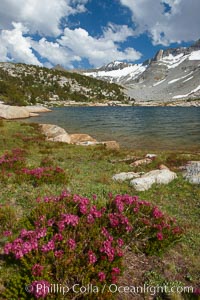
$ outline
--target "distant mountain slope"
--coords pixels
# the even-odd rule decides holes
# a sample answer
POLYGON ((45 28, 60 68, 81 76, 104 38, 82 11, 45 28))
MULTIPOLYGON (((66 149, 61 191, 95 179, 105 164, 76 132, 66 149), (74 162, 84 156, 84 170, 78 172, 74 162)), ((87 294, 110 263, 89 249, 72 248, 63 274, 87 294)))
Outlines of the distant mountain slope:
POLYGON ((50 105, 57 102, 62 103, 62 101, 91 102, 101 102, 118 101, 122 102, 127 100, 127 98, 123 92, 123 88, 118 85, 95 79, 75 73, 65 71, 61 66, 59 70, 43 68, 37 66, 22 64, 4 63, 0 63, 0 101, 3 101, 8 104, 15 105, 21 105, 41 103, 50 105))
POLYGON ((104 80, 124 85, 126 88, 127 95, 138 100, 144 101, 155 100, 162 100, 164 101, 180 99, 200 99, 200 40, 193 45, 187 48, 179 48, 163 50, 158 51, 154 58, 141 64, 128 64, 120 62, 114 62, 95 70, 83 72, 85 75, 104 80))

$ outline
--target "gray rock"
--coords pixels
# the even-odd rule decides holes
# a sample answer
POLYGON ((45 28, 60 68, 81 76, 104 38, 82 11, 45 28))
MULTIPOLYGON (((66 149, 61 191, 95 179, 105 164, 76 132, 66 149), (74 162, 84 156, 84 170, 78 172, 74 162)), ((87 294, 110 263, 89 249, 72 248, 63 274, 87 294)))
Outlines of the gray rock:
POLYGON ((118 174, 115 174, 112 178, 113 180, 118 181, 123 181, 121 182, 128 180, 135 178, 136 178, 140 177, 142 173, 128 172, 122 172, 118 174))
POLYGON ((167 169, 162 169, 164 170, 154 170, 147 173, 143 175, 140 178, 134 179, 129 183, 138 191, 144 191, 149 189, 154 183, 161 184, 167 184, 169 183, 177 177, 176 173, 173 172, 167 169))
POLYGON ((32 113, 47 112, 51 112, 51 110, 43 106, 35 105, 37 106, 27 106, 23 107, 29 112, 32 113))
POLYGON ((31 115, 29 113, 24 107, 12 106, 0 104, 0 117, 6 119, 16 119, 27 118, 31 115))
POLYGON ((70 135, 71 141, 71 143, 75 144, 87 142, 97 142, 96 139, 92 138, 90 135, 86 134, 72 134, 70 135))
POLYGON ((154 159, 158 156, 155 154, 147 154, 145 157, 145 158, 154 159))
POLYGON ((57 142, 61 142, 70 143, 71 139, 69 134, 62 128, 56 125, 50 124, 40 124, 41 129, 42 133, 46 136, 46 140, 51 141, 57 142))
POLYGON ((190 161, 186 166, 186 172, 184 174, 185 179, 189 181, 190 183, 195 184, 200 184, 200 161, 190 161))
POLYGON ((132 163, 131 162, 131 166, 137 166, 150 164, 152 161, 152 159, 148 158, 143 158, 145 159, 138 160, 132 163))

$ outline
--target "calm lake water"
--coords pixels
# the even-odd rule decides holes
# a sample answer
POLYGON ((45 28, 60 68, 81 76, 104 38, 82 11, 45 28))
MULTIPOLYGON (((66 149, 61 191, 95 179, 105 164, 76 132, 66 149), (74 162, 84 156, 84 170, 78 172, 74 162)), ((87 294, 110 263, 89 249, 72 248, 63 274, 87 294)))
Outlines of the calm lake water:
POLYGON ((100 141, 105 140, 115 140, 119 142, 122 147, 136 149, 166 149, 175 150, 200 149, 200 108, 187 107, 100 107, 64 107, 62 108, 54 108, 51 113, 44 113, 39 116, 27 120, 27 122, 49 123, 56 124, 66 129, 67 133, 85 133, 89 134, 100 141))

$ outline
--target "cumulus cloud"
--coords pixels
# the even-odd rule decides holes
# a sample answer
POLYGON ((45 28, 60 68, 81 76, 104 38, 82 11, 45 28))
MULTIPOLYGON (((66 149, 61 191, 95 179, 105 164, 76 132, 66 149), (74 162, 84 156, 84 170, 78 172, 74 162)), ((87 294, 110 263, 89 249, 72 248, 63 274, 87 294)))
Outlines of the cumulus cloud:
POLYGON ((105 29, 103 34, 100 38, 92 37, 85 29, 79 28, 72 30, 68 28, 65 28, 63 36, 58 41, 63 47, 67 47, 76 56, 87 58, 91 65, 95 66, 99 66, 105 63, 109 62, 113 60, 127 60, 132 61, 137 60, 141 57, 141 53, 137 51, 132 48, 128 48, 123 51, 119 49, 119 42, 126 40, 128 36, 132 35, 132 31, 126 26, 117 26, 113 25, 105 29))
POLYGON ((83 12, 85 11, 85 5, 88 0, 24 0, 1 0, 0 11, 0 29, 12 29, 12 21, 23 23, 28 28, 31 33, 35 33, 37 32, 42 35, 52 35, 56 36, 61 34, 60 26, 60 22, 62 18, 66 18, 70 15, 83 12))
POLYGON ((30 64, 42 65, 39 61, 35 56, 31 48, 31 39, 28 37, 24 37, 23 34, 28 32, 28 29, 25 27, 20 23, 13 23, 13 27, 15 27, 11 30, 2 30, 0 36, 0 51, 1 61, 6 61, 13 60, 18 62, 22 62, 30 64))
POLYGON ((13 22, 13 29, 7 30, 2 30, 0 34, 0 53, 1 61, 11 61, 22 62, 30 64, 42 65, 42 63, 38 60, 45 61, 45 66, 49 66, 57 64, 60 64, 67 68, 73 68, 73 62, 81 62, 83 58, 88 60, 91 65, 96 66, 100 66, 113 60, 128 60, 133 61, 138 59, 141 57, 141 53, 136 51, 132 48, 125 48, 124 50, 120 50, 120 43, 126 40, 129 36, 133 34, 133 31, 125 25, 108 24, 110 25, 104 29, 102 36, 98 37, 93 37, 85 30, 81 28, 77 28, 73 30, 66 28, 65 29, 62 36, 53 42, 44 37, 37 41, 28 36, 29 32, 28 28, 22 24, 13 22))
POLYGON ((132 15, 133 21, 137 26, 136 33, 139 34, 143 33, 147 31, 150 35, 154 44, 159 44, 168 45, 171 43, 176 42, 196 40, 199 38, 200 18, 199 19, 200 4, 200 0, 191 0, 193 1, 184 0, 120 0, 121 4, 128 7, 132 11, 132 15), (166 11, 166 5, 170 8, 166 11))
POLYGON ((74 53, 65 47, 61 46, 59 43, 55 42, 50 42, 48 41, 44 38, 43 38, 38 41, 40 42, 35 41, 31 41, 32 48, 39 53, 41 57, 48 59, 53 65, 60 64, 68 68, 72 68, 73 67, 72 62, 76 61, 80 61, 82 59, 78 56, 74 55, 74 53))

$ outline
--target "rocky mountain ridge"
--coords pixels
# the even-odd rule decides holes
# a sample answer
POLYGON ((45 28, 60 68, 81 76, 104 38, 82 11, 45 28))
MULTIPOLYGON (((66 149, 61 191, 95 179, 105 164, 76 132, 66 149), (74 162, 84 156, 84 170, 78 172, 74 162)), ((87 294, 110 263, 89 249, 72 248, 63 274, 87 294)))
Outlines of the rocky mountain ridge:
POLYGON ((137 101, 151 101, 153 100, 166 102, 171 101, 194 99, 200 99, 200 39, 196 43, 189 47, 172 48, 164 50, 159 50, 153 58, 144 62, 143 64, 131 64, 120 62, 114 62, 95 70, 88 70, 84 72, 84 75, 123 85, 126 89, 126 94, 137 101))

